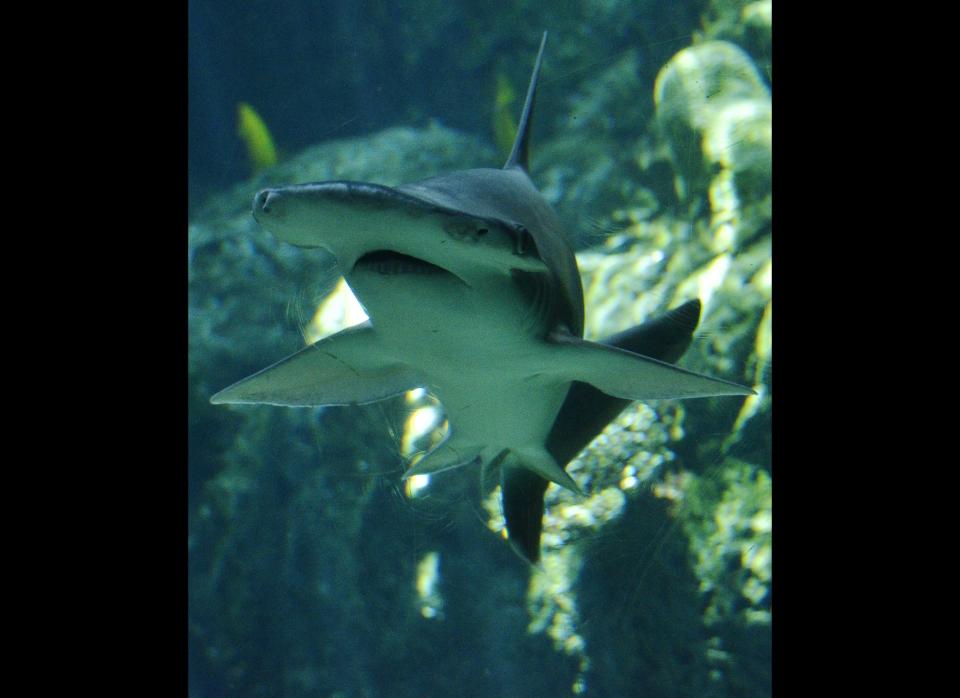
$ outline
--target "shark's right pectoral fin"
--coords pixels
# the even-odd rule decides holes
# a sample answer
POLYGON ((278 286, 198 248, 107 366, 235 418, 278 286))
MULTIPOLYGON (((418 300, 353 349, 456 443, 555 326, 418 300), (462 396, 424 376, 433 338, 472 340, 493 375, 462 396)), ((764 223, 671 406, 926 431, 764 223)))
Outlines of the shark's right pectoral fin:
POLYGON ((696 373, 661 361, 612 346, 592 342, 567 334, 553 333, 549 339, 556 349, 555 358, 551 363, 551 371, 564 378, 588 383, 605 393, 614 397, 631 400, 674 399, 731 395, 754 395, 753 390, 745 386, 696 373))
POLYGON ((401 364, 384 360, 384 351, 374 330, 368 322, 348 329, 324 339, 236 383, 213 396, 210 401, 215 404, 231 403, 268 404, 283 406, 305 406, 363 404, 388 398, 423 384, 415 370, 401 364))

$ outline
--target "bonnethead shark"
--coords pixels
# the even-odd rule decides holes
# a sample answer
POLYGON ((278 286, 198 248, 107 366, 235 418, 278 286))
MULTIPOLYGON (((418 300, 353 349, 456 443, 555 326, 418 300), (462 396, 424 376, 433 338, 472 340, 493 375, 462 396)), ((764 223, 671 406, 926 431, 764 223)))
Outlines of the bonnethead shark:
POLYGON ((212 403, 259 403, 284 406, 352 405, 379 401, 423 386, 441 402, 449 423, 447 438, 406 470, 404 478, 473 465, 482 466, 485 479, 498 475, 509 542, 527 561, 538 561, 545 491, 549 481, 579 493, 580 488, 564 468, 630 401, 752 394, 752 389, 673 366, 690 342, 700 314, 699 300, 692 300, 658 318, 599 342, 584 340, 584 295, 574 253, 558 217, 528 176, 530 127, 547 33, 543 34, 515 139, 504 168, 467 169, 395 187, 348 181, 312 183, 262 190, 254 196, 253 215, 260 225, 284 243, 329 251, 370 320, 323 339, 212 396, 212 403))

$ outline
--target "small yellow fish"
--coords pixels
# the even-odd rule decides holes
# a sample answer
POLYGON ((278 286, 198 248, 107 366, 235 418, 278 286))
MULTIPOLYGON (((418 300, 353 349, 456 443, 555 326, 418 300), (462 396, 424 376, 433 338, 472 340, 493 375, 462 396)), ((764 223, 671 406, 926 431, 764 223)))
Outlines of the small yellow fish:
POLYGON ((254 174, 265 168, 275 165, 277 161, 277 154, 272 137, 264 121, 251 105, 241 101, 237 107, 238 121, 237 134, 245 143, 254 174))

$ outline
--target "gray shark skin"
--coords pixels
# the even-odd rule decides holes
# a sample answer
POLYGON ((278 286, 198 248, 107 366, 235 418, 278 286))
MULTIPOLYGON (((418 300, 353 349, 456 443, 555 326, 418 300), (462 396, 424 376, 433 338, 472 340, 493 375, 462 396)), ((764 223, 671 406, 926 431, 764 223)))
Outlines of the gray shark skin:
POLYGON ((512 546, 531 563, 538 560, 544 493, 549 481, 579 493, 579 488, 563 467, 632 400, 753 394, 749 388, 670 365, 685 351, 699 318, 699 301, 692 301, 666 315, 600 343, 583 340, 583 294, 575 256, 557 216, 527 175, 530 124, 547 33, 543 35, 513 149, 503 168, 460 171, 396 187, 341 181, 304 184, 258 192, 252 210, 258 223, 281 241, 303 247, 321 247, 330 253, 371 320, 321 340, 212 396, 211 402, 305 406, 366 404, 424 386, 442 402, 450 427, 446 440, 410 466, 403 477, 480 464, 487 475, 499 472, 507 529, 512 546))

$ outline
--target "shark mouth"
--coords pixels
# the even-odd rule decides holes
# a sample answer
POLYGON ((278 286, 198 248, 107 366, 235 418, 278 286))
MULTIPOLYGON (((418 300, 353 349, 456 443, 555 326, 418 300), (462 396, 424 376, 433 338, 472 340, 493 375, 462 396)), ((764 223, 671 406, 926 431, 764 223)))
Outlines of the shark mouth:
POLYGON ((426 275, 442 273, 447 273, 444 269, 418 258, 387 250, 378 250, 362 255, 354 265, 354 271, 358 270, 375 272, 384 275, 411 274, 421 274, 426 275))

